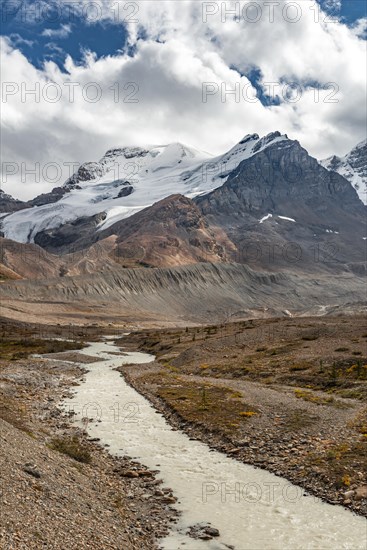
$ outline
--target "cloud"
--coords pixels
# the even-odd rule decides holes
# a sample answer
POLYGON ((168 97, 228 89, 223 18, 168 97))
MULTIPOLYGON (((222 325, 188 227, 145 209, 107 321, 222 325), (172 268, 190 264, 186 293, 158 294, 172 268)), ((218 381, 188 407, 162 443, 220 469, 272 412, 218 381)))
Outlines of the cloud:
MULTIPOLYGON (((136 13, 121 11, 119 24, 128 27, 130 55, 121 52, 99 59, 91 52, 85 52, 83 62, 77 64, 68 55, 63 72, 50 60, 38 71, 9 40, 2 39, 3 83, 15 86, 13 95, 8 94, 2 110, 3 161, 21 163, 31 169, 39 161, 41 168, 52 162, 58 162, 63 169, 58 181, 51 182, 41 169, 38 184, 30 173, 22 183, 22 170, 3 181, 4 190, 20 197, 29 197, 63 183, 68 175, 65 163, 98 160, 108 148, 113 146, 178 141, 215 153, 224 152, 248 133, 264 134, 278 129, 301 142, 315 157, 324 158, 332 154, 344 154, 365 137, 365 45, 354 30, 337 21, 328 22, 324 13, 315 13, 313 1, 291 2, 282 0, 273 13, 264 8, 260 13, 242 10, 237 18, 222 9, 223 3, 186 1, 180 2, 135 2, 138 8, 136 13), (254 67, 261 75, 261 85, 280 95, 280 105, 265 106, 253 99, 256 92, 246 75, 254 67), (288 83, 300 94, 297 101, 287 99, 288 83), (58 101, 53 101, 55 93, 62 91, 58 101), (38 88, 38 95, 25 94, 38 88)), ((118 23, 110 4, 103 3, 103 18, 118 23)), ((236 9, 236 2, 226 2, 226 8, 236 9)))
POLYGON ((64 50, 59 46, 55 43, 54 42, 50 42, 45 44, 45 48, 46 48, 54 52, 61 54, 65 54, 64 50))
POLYGON ((9 38, 10 38, 12 44, 17 47, 18 46, 25 45, 29 47, 32 47, 35 42, 31 40, 25 39, 22 37, 17 33, 12 33, 9 38))
POLYGON ((52 38, 66 38, 72 31, 71 25, 69 24, 62 24, 60 28, 58 29, 52 29, 48 28, 43 30, 41 36, 52 38))
POLYGON ((329 10, 335 12, 340 11, 342 6, 342 0, 324 0, 324 2, 323 7, 327 10, 329 10))
POLYGON ((367 38, 367 18, 362 18, 357 20, 356 20, 352 27, 351 26, 351 31, 359 38, 366 40, 367 38))

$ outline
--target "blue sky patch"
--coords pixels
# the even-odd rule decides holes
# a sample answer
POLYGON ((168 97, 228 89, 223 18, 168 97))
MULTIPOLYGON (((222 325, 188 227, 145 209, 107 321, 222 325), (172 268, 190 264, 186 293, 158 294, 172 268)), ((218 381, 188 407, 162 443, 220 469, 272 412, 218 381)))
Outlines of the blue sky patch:
POLYGON ((40 18, 39 2, 25 3, 18 2, 19 9, 15 9, 16 2, 10 2, 6 1, 2 5, 2 11, 1 34, 9 37, 13 45, 22 52, 35 67, 42 68, 44 62, 52 59, 62 70, 65 59, 68 54, 72 57, 75 63, 83 62, 84 52, 89 50, 96 53, 97 58, 110 55, 115 55, 125 50, 127 34, 123 23, 115 24, 113 20, 104 20, 89 21, 74 12, 56 7, 54 10, 52 4, 48 4, 47 9, 40 18))
MULTIPOLYGON (((93 51, 98 58, 105 56, 118 54, 122 51, 132 55, 134 50, 128 50, 126 46, 127 32, 123 22, 112 19, 102 19, 93 10, 93 1, 90 5, 91 9, 86 13, 81 13, 72 8, 72 4, 52 1, 45 2, 41 0, 1 0, 1 34, 9 37, 13 45, 21 51, 35 67, 42 68, 44 61, 53 60, 62 70, 65 59, 68 53, 77 64, 83 62, 85 51, 93 51)), ((331 15, 335 15, 349 26, 353 26, 358 19, 366 16, 366 2, 362 0, 319 0, 320 5, 331 15)), ((274 98, 268 98, 259 83, 261 76, 256 68, 246 74, 258 92, 259 97, 264 104, 271 105, 278 104, 278 100, 274 98)))

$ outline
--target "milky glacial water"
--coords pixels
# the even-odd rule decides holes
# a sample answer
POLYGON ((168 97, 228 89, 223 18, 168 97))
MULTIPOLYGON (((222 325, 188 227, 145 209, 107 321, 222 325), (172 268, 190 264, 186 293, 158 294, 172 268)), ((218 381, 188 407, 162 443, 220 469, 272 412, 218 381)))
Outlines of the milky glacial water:
POLYGON ((232 546, 237 550, 348 550, 367 549, 367 521, 340 506, 332 506, 312 496, 307 496, 303 490, 287 481, 264 470, 240 463, 219 452, 213 451, 204 443, 190 440, 184 433, 172 430, 162 415, 143 397, 126 383, 120 373, 112 369, 124 363, 146 363, 154 360, 153 356, 137 352, 117 356, 110 354, 120 351, 111 340, 100 343, 93 343, 79 353, 100 357, 100 361, 84 365, 89 371, 85 376, 85 381, 75 389, 74 396, 62 405, 64 409, 76 411, 75 421, 79 423, 86 417, 95 419, 84 425, 90 436, 100 438, 102 444, 108 444, 110 453, 118 455, 129 455, 151 469, 160 471, 157 477, 164 481, 164 486, 172 489, 178 500, 175 506, 181 513, 178 524, 172 527, 171 534, 159 542, 164 550, 222 550, 232 546), (201 522, 209 523, 220 531, 220 537, 207 541, 194 540, 187 535, 187 528, 201 522))

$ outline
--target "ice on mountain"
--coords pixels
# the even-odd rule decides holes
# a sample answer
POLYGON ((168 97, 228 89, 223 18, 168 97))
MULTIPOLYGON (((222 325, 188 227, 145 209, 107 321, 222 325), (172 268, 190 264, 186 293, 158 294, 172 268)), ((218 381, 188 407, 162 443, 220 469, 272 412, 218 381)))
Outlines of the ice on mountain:
POLYGON ((241 162, 274 143, 288 141, 286 136, 276 132, 260 139, 257 134, 249 134, 225 154, 216 156, 179 143, 164 145, 117 147, 109 149, 99 162, 90 162, 83 164, 65 184, 70 187, 70 191, 56 202, 38 207, 18 211, 2 219, 2 230, 7 237, 22 242, 33 242, 34 236, 41 230, 54 228, 80 217, 92 216, 102 211, 107 213, 106 219, 101 223, 101 227, 106 228, 118 221, 128 217, 137 212, 172 194, 182 194, 190 198, 210 192, 223 185, 230 173, 238 167, 241 162), (116 189, 120 184, 133 189, 128 193, 117 194, 116 189))
POLYGON ((282 216, 278 215, 278 218, 282 219, 287 221, 296 222, 296 220, 292 218, 284 216, 282 216))
POLYGON ((265 221, 273 217, 273 215, 269 213, 270 214, 268 214, 259 220, 260 225, 261 224, 265 221))

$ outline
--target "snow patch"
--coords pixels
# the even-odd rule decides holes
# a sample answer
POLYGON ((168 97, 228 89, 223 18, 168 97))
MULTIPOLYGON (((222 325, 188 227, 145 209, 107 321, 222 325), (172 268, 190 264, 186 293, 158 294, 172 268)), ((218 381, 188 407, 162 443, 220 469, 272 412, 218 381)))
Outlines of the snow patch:
POLYGON ((259 220, 260 225, 261 224, 265 221, 273 217, 273 215, 269 213, 270 214, 268 214, 259 220))
POLYGON ((365 204, 367 204, 367 166, 366 162, 367 154, 367 140, 364 140, 343 157, 333 156, 320 161, 320 164, 325 168, 329 170, 335 171, 349 181, 356 191, 361 201, 365 204))
POLYGON ((296 220, 292 218, 284 216, 280 216, 279 214, 278 218, 288 221, 292 222, 296 222, 296 220))

